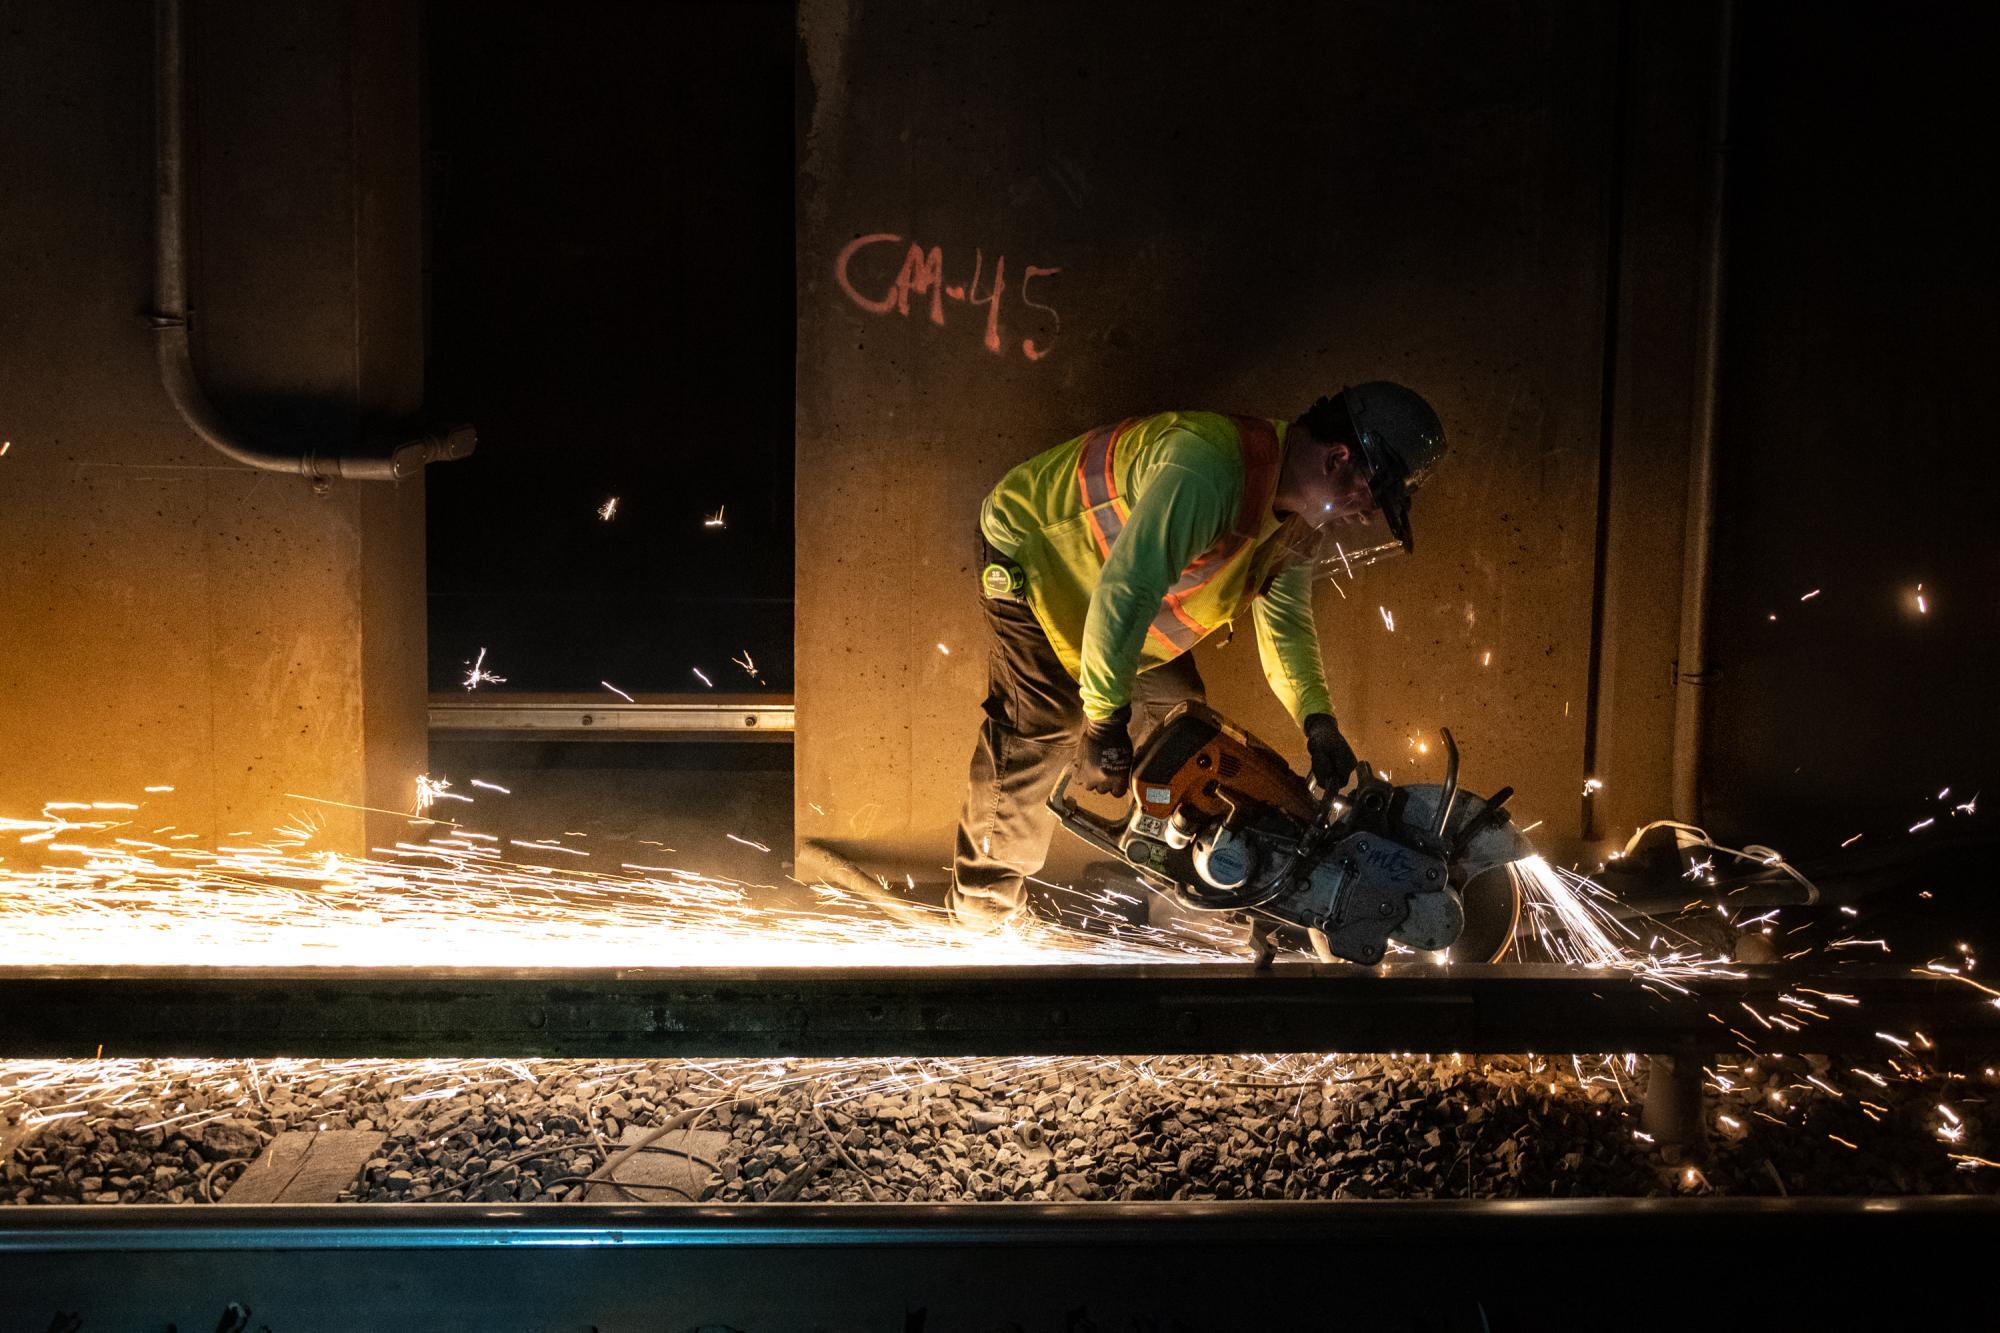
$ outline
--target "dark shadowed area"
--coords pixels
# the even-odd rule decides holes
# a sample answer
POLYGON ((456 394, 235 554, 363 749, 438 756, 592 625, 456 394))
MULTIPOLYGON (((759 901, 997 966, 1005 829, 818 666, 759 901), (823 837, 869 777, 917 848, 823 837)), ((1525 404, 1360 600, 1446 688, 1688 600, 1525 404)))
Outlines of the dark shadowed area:
POLYGON ((764 685, 782 692, 791 680, 792 500, 792 7, 787 3, 501 4, 438 0, 427 12, 432 263, 431 394, 480 426, 480 452, 462 467, 434 474, 428 498, 432 688, 452 688, 481 647, 507 689, 700 691, 699 669, 721 689, 759 687, 732 659, 748 655, 764 685))
POLYGON ((1705 776, 1717 824, 1747 838, 1782 829, 1798 853, 1824 851, 1861 831, 1879 842, 1971 798, 1992 776, 2000 719, 1993 683, 2000 660, 2000 550, 1992 538, 2000 469, 1985 386, 2000 355, 2000 307, 1988 201, 1995 196, 1996 160, 1967 137, 1983 118, 1988 55, 2000 40, 2000 15, 1973 7, 1849 7, 1842 22, 1805 21, 1796 7, 1745 6, 1723 405, 1711 740, 1705 776))

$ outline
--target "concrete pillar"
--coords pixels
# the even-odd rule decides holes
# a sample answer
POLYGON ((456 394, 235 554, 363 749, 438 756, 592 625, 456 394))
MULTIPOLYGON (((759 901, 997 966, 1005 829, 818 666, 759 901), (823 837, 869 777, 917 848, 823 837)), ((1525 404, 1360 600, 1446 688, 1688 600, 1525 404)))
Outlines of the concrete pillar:
MULTIPOLYGON (((319 496, 302 479, 243 470, 209 450, 185 428, 159 387, 146 323, 152 264, 153 31, 151 6, 96 2, 13 10, 0 64, 11 110, 0 121, 11 213, 0 243, 0 434, 12 442, 0 465, 0 814, 27 815, 51 799, 144 800, 142 821, 220 836, 264 831, 309 812, 325 825, 319 845, 356 850, 372 836, 358 807, 406 809, 425 756, 423 483, 340 485, 319 496)), ((361 424, 414 411, 423 394, 420 61, 415 4, 277 6, 234 0, 197 6, 191 39, 193 293, 196 359, 223 415, 268 440, 324 445, 351 441, 361 424)))

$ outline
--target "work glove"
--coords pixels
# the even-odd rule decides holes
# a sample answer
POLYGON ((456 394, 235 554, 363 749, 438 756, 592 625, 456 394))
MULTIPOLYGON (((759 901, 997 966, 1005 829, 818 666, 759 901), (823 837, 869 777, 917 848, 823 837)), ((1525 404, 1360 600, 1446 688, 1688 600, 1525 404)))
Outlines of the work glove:
POLYGON ((1346 787, 1357 764, 1355 752, 1341 733, 1334 717, 1326 713, 1313 713, 1304 718, 1302 724, 1310 759, 1312 777, 1323 793, 1335 793, 1346 787))
POLYGON ((1123 798, 1128 793, 1133 760, 1133 749, 1128 727, 1131 709, 1126 705, 1108 718, 1099 720, 1085 718, 1079 740, 1074 768, 1076 779, 1086 790, 1116 798, 1123 798))

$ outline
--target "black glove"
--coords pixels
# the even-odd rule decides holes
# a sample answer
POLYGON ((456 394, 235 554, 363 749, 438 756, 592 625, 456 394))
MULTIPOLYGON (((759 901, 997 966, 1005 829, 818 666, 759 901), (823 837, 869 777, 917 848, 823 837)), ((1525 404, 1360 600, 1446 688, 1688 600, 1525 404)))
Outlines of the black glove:
POLYGON ((1355 769, 1357 760, 1354 750, 1342 735, 1334 717, 1326 713, 1315 713, 1304 718, 1302 725, 1310 758, 1312 777, 1324 793, 1337 792, 1345 788, 1355 769))
POLYGON ((1131 710, 1129 706, 1119 709, 1112 717, 1101 720, 1085 719, 1079 739, 1075 764, 1076 780, 1089 791, 1114 797, 1124 797, 1129 790, 1133 753, 1128 726, 1131 710))

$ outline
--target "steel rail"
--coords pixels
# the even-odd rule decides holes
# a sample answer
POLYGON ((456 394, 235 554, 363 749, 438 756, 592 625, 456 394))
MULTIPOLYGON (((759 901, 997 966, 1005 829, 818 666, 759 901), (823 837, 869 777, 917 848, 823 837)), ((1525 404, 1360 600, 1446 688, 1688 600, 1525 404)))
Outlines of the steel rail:
POLYGON ((2000 1200, 1988 1195, 1852 1198, 1633 1198, 1331 1201, 1179 1201, 1146 1203, 808 1204, 395 1204, 38 1206, 0 1209, 0 1254, 99 1251, 430 1249, 466 1247, 859 1246, 938 1248, 961 1245, 1145 1244, 1168 1236, 1183 1244, 1299 1242, 1305 1238, 1396 1243, 1477 1239, 1503 1230, 1519 1241, 1591 1234, 1607 1226, 1634 1236, 1689 1228, 1744 1229, 1761 1243, 1773 1223, 1820 1225, 1845 1237, 1849 1228, 1921 1221, 1989 1227, 2000 1220, 2000 1200))
POLYGON ((1991 1290, 1975 1278, 1940 1267, 1847 1258, 1977 1253, 2000 1238, 2000 1211, 1990 1199, 1955 1198, 1651 1200, 1645 1199, 1241 1203, 654 1206, 533 1205, 75 1206, 0 1208, 0 1326, 11 1328, 273 1328, 293 1333, 343 1333, 355 1329, 689 1328, 1382 1329, 1774 1327, 1988 1327, 1991 1290), (1717 1269, 1744 1266, 1741 1282, 1683 1290, 1670 1276, 1717 1269), (1893 1318, 1857 1320, 1856 1309, 1872 1295, 1894 1299, 1893 1318), (1607 1284, 1634 1276, 1670 1275, 1633 1291, 1607 1284))
POLYGON ((1764 967, 1670 984, 1631 974, 1520 966, 1405 967, 1389 971, 1340 966, 1203 964, 727 970, 0 967, 0 1058, 129 1057, 563 1057, 584 1058, 869 1057, 1357 1052, 1634 1053, 1695 1055, 1738 1049, 1835 1055, 1896 1054, 1879 1032, 1916 1042, 1916 1029, 1958 1056, 2000 1053, 2000 1011, 1985 993, 1945 976, 1871 967, 1817 975, 1764 967), (1808 998, 1825 1016, 1814 1017, 1778 997, 1808 998), (1853 997, 1858 1007, 1827 1000, 1800 987, 1853 997))

